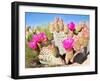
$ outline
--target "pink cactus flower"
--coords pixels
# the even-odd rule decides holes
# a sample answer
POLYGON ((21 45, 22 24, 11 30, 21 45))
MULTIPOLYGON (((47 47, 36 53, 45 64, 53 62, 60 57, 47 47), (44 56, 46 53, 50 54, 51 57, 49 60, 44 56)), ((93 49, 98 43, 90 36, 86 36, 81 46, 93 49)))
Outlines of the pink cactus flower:
POLYGON ((33 38, 33 41, 37 43, 41 41, 41 40, 38 34, 37 35, 33 35, 32 40, 33 38))
POLYGON ((28 44, 28 46, 32 49, 37 49, 37 47, 38 47, 36 42, 30 41, 28 44))
POLYGON ((45 33, 43 32, 40 33, 35 35, 33 35, 33 41, 37 42, 38 43, 43 42, 41 41, 46 41, 47 39, 47 37, 45 33))
POLYGON ((73 47, 73 42, 74 42, 73 38, 70 38, 66 39, 62 42, 63 46, 66 50, 71 50, 73 47))
POLYGON ((47 40, 47 37, 45 33, 43 32, 42 31, 39 35, 39 36, 41 40, 41 41, 46 40, 47 40))
POLYGON ((76 30, 75 29, 75 25, 72 21, 69 25, 68 23, 68 28, 72 31, 76 30))

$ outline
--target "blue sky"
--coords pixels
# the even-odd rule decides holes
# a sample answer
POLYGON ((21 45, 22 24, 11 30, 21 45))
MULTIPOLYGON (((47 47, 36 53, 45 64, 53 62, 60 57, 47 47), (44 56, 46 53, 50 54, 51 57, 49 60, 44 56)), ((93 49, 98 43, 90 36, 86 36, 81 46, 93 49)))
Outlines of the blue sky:
POLYGON ((47 24, 53 22, 56 16, 57 17, 62 18, 65 24, 67 24, 71 22, 78 23, 81 21, 89 22, 89 16, 87 15, 81 15, 67 14, 58 14, 44 13, 38 13, 34 12, 36 13, 32 12, 26 12, 25 14, 25 18, 26 26, 31 26, 31 27, 40 25, 45 24, 47 24))

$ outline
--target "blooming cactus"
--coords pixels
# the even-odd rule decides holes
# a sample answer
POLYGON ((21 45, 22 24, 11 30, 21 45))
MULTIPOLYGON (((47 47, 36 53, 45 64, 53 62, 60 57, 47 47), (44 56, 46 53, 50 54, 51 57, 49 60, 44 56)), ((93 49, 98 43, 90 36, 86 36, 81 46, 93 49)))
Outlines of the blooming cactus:
POLYGON ((47 37, 45 33, 43 32, 42 31, 39 35, 41 41, 46 41, 47 39, 47 37))
POLYGON ((71 38, 67 38, 69 39, 66 39, 62 42, 63 46, 66 50, 71 50, 73 48, 73 44, 74 40, 71 38))
POLYGON ((32 39, 33 37, 33 41, 35 41, 37 43, 41 41, 41 40, 38 34, 37 35, 33 35, 32 39))
POLYGON ((37 43, 32 41, 31 40, 28 44, 28 46, 32 49, 37 49, 38 47, 37 48, 37 43))
POLYGON ((72 22, 68 24, 68 29, 69 27, 70 31, 74 31, 75 29, 75 24, 72 22))
POLYGON ((34 41, 38 43, 42 42, 43 41, 47 40, 47 37, 45 33, 43 32, 40 33, 36 35, 33 35, 33 41, 34 41))
POLYGON ((73 56, 73 49, 72 51, 74 41, 73 38, 69 38, 65 39, 62 43, 63 43, 63 46, 67 51, 65 58, 66 65, 67 63, 68 65, 69 61, 72 62, 70 61, 73 56))
POLYGON ((41 47, 40 44, 41 42, 45 42, 47 39, 47 37, 45 33, 41 32, 41 33, 33 35, 32 38, 32 39, 29 43, 28 41, 28 46, 33 49, 37 49, 37 48, 41 47))

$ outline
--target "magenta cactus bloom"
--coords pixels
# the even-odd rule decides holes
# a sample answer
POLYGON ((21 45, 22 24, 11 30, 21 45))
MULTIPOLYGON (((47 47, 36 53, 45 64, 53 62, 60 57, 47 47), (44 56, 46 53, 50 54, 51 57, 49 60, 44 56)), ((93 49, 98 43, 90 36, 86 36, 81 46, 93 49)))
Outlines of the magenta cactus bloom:
POLYGON ((72 31, 76 30, 75 29, 75 25, 72 21, 69 25, 68 23, 68 28, 72 31))
POLYGON ((63 47, 67 50, 71 50, 73 47, 74 39, 70 38, 65 39, 62 43, 63 45, 63 47))
POLYGON ((33 35, 33 41, 36 41, 34 42, 39 43, 43 41, 43 40, 47 40, 47 37, 45 33, 43 32, 40 33, 35 35, 33 35))
POLYGON ((28 46, 32 49, 37 49, 37 47, 38 47, 36 42, 30 41, 28 44, 28 46))
POLYGON ((41 40, 41 41, 46 40, 47 40, 47 37, 45 33, 43 32, 42 31, 39 35, 39 36, 41 40))
POLYGON ((42 41, 41 40, 38 34, 37 35, 33 35, 33 37, 32 37, 34 42, 38 43, 38 42, 42 41))

